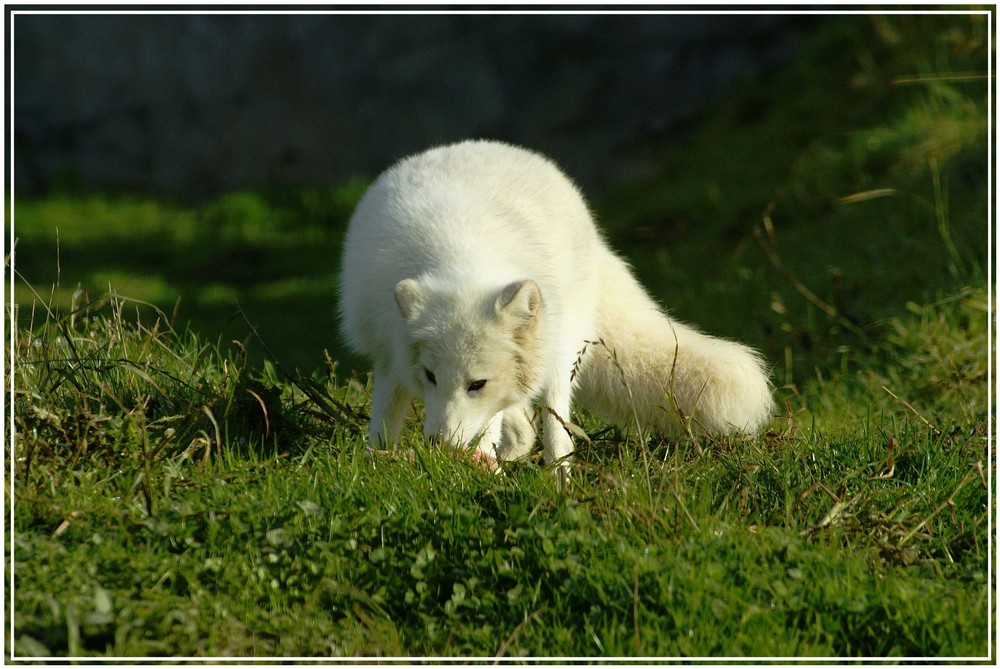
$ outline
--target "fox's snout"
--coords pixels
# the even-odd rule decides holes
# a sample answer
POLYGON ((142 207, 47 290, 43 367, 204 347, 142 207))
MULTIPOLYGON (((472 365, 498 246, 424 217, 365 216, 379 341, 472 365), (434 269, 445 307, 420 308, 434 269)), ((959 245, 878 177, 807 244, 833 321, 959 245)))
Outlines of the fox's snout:
POLYGON ((462 449, 473 449, 488 452, 494 452, 497 444, 485 442, 492 441, 487 435, 490 431, 490 423, 480 427, 467 423, 460 422, 450 423, 446 421, 439 425, 431 420, 426 420, 424 424, 423 435, 430 442, 436 445, 462 449))
MULTIPOLYGON (((455 447, 467 447, 474 439, 466 437, 466 436, 460 425, 453 427, 441 426, 437 426, 425 421, 423 432, 425 439, 435 445, 441 445, 455 447)), ((474 438, 479 435, 473 435, 474 438)))

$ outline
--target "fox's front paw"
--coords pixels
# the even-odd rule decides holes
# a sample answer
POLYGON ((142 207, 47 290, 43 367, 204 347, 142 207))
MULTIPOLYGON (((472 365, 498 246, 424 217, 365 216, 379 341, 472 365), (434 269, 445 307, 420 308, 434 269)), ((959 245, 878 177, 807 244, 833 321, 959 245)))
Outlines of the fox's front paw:
POLYGON ((472 459, 473 463, 481 466, 494 473, 500 473, 500 466, 497 458, 485 452, 478 450, 472 451, 472 459))

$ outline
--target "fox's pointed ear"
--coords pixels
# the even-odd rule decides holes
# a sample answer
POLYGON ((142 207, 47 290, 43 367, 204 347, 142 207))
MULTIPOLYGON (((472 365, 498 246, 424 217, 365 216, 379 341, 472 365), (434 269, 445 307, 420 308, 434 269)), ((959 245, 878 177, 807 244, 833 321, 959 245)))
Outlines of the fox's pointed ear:
POLYGON ((417 280, 411 278, 399 281, 396 285, 394 291, 396 301, 401 314, 408 321, 413 320, 422 310, 423 290, 420 284, 417 280))
POLYGON ((537 284, 530 279, 512 283, 502 290, 496 301, 496 312, 498 316, 512 317, 525 322, 533 320, 536 316, 541 305, 541 291, 537 284))

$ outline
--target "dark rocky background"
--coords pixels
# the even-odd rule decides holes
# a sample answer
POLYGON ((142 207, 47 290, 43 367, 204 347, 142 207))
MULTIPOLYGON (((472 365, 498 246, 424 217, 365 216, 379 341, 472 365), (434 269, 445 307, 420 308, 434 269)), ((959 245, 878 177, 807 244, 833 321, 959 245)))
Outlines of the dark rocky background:
POLYGON ((198 200, 227 190, 310 184, 324 187, 355 176, 373 176, 395 159, 434 144, 473 136, 502 138, 554 156, 590 195, 649 170, 667 141, 683 135, 684 124, 733 85, 788 60, 815 19, 774 15, 169 15, 137 14, 117 15, 14 15, 13 99, 15 184, 19 191, 42 194, 56 187, 110 188, 198 200))

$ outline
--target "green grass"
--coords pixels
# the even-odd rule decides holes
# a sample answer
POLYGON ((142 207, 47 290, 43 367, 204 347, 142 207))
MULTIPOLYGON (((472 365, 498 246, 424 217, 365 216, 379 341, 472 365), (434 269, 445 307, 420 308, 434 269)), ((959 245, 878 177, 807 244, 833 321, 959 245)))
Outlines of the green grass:
MULTIPOLYGON (((111 290, 161 307, 180 329, 187 324, 227 346, 231 340, 246 341, 249 330, 240 308, 269 342, 283 363, 310 370, 322 365, 322 350, 326 347, 347 358, 337 344, 334 296, 339 257, 336 250, 349 214, 367 182, 355 181, 327 190, 311 188, 267 193, 230 193, 196 206, 128 196, 97 194, 58 194, 44 198, 15 198, 16 268, 36 286, 44 287, 45 299, 65 310, 78 290, 93 300, 111 290), (53 285, 65 288, 53 293, 53 285)), ((15 284, 15 301, 27 312, 37 296, 26 284, 15 284)), ((249 353, 255 364, 264 361, 264 351, 251 340, 249 353)))
MULTIPOLYGON (((897 368, 874 366, 869 375, 838 377, 817 385, 807 402, 760 439, 638 444, 581 417, 595 440, 582 448, 571 489, 560 494, 553 476, 536 462, 514 466, 503 477, 486 474, 461 458, 425 449, 414 435, 417 460, 369 460, 352 427, 335 420, 272 370, 253 370, 186 335, 135 327, 114 316, 51 322, 17 343, 15 418, 18 441, 14 505, 15 649, 18 655, 315 655, 550 656, 975 656, 987 654, 987 539, 986 430, 981 365, 925 364, 927 382, 942 374, 969 383, 951 409, 915 400, 923 418, 881 390, 897 368)), ((914 356, 907 337, 925 338, 927 321, 948 322, 985 307, 979 292, 895 321, 900 340, 891 357, 914 356)), ((365 411, 364 389, 314 379, 359 420, 365 411)), ((984 328, 948 330, 948 347, 984 347, 984 328)), ((916 385, 895 387, 916 399, 916 385)))
POLYGON ((66 194, 16 202, 18 302, 7 314, 16 336, 4 379, 13 386, 11 529, 5 555, 14 593, 6 646, 16 657, 411 657, 884 657, 890 658, 993 657, 989 515, 994 501, 987 361, 990 303, 986 279, 985 82, 944 76, 983 69, 985 24, 981 17, 845 17, 827 22, 792 66, 746 85, 659 160, 659 170, 595 205, 616 246, 626 251, 646 284, 683 319, 761 347, 773 363, 780 412, 759 439, 641 440, 580 413, 574 417, 592 439, 578 445, 574 479, 563 491, 538 457, 493 477, 459 455, 425 447, 414 419, 405 437, 416 458, 369 458, 361 441, 369 400, 368 380, 337 345, 333 322, 336 244, 361 182, 331 190, 227 195, 197 207, 122 196, 66 194), (283 365, 269 364, 233 298, 283 365))

